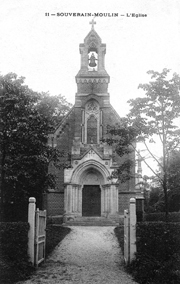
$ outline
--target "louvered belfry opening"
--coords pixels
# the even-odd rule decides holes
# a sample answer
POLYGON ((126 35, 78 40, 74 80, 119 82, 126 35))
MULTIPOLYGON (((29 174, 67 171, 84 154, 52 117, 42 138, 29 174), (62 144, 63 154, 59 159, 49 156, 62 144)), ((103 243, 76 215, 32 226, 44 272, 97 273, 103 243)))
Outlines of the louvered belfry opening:
POLYGON ((97 120, 94 115, 91 115, 87 122, 87 144, 97 144, 97 120))

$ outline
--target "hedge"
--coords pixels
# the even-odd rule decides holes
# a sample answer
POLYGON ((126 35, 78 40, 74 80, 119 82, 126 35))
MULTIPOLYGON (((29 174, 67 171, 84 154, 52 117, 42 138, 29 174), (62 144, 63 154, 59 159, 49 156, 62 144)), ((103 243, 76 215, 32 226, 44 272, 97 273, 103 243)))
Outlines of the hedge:
POLYGON ((124 225, 120 225, 114 229, 115 234, 118 240, 118 242, 123 254, 124 254, 124 225))
POLYGON ((180 223, 151 222, 143 222, 138 224, 137 225, 137 251, 135 260, 130 264, 128 268, 134 277, 137 282, 143 284, 153 283, 164 284, 175 284, 180 283, 180 223))
POLYGON ((55 248, 66 236, 66 235, 70 233, 71 229, 67 227, 59 226, 47 225, 46 232, 46 258, 55 248))
MULTIPOLYGON (((154 222, 161 221, 165 222, 166 221, 165 218, 165 212, 159 212, 157 213, 152 213, 144 214, 144 221, 152 221, 154 222)), ((168 215, 168 221, 171 222, 180 222, 180 212, 170 212, 168 215)))
POLYGON ((33 269, 29 261, 27 250, 28 248, 28 236, 29 224, 24 222, 10 222, 6 223, 0 223, 0 275, 1 283, 12 283, 19 280, 26 278, 33 269))

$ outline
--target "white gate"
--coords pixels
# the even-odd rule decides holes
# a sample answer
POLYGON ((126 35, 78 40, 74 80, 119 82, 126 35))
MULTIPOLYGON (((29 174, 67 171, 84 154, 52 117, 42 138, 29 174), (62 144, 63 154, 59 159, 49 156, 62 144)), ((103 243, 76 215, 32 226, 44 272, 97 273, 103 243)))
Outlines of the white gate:
POLYGON ((41 212, 38 208, 36 211, 35 234, 35 265, 38 266, 43 260, 44 262, 45 256, 46 236, 46 210, 42 211, 41 212))
POLYGON ((30 227, 28 234, 28 253, 31 261, 33 265, 38 266, 45 258, 46 235, 46 210, 42 211, 38 209, 36 211, 36 199, 32 197, 30 198, 29 199, 28 220, 30 227))

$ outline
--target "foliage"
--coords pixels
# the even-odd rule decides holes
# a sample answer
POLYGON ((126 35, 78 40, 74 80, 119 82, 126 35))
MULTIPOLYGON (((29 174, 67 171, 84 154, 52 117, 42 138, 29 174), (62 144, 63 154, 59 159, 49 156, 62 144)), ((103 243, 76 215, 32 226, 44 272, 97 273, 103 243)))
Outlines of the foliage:
POLYGON ((166 216, 168 213, 168 195, 167 197, 168 185, 167 175, 168 167, 168 160, 170 152, 180 146, 180 131, 175 124, 175 119, 179 117, 180 113, 180 98, 179 94, 180 86, 180 78, 177 74, 173 74, 172 78, 168 79, 170 70, 164 68, 161 73, 150 71, 148 73, 151 77, 152 80, 147 84, 141 84, 138 86, 146 92, 144 97, 133 99, 129 101, 131 109, 126 119, 123 119, 121 124, 117 125, 114 127, 110 127, 109 133, 111 137, 105 140, 110 144, 116 144, 117 153, 121 156, 130 152, 133 148, 136 152, 135 141, 143 143, 151 158, 152 158, 157 162, 162 174, 158 174, 150 165, 143 156, 139 154, 142 161, 150 168, 152 172, 158 179, 160 184, 164 192, 166 216), (162 159, 162 163, 159 161, 149 147, 149 143, 155 143, 154 136, 159 137, 162 148, 163 155, 162 159))
MULTIPOLYGON (((25 222, 10 222, 6 223, 0 223, 0 282, 6 284, 13 283, 17 281, 24 280, 30 276, 30 274, 34 272, 34 269, 29 261, 29 258, 27 253, 28 245, 28 236, 29 224, 25 222)), ((67 228, 60 226, 56 226, 48 225, 46 235, 46 256, 50 254, 53 250, 64 238, 71 230, 67 228)))
POLYGON ((134 157, 135 156, 131 157, 132 152, 133 154, 135 149, 135 145, 136 129, 133 129, 135 128, 130 126, 129 127, 127 118, 121 118, 121 123, 119 124, 117 123, 113 126, 107 126, 107 135, 106 137, 102 139, 102 141, 107 143, 115 148, 116 153, 121 157, 125 156, 126 154, 126 159, 124 159, 122 163, 119 165, 117 169, 113 171, 110 177, 110 179, 116 178, 120 180, 122 183, 125 182, 135 176, 131 173, 131 170, 134 165, 134 157))
POLYGON ((61 95, 55 95, 53 96, 43 92, 42 94, 41 92, 41 97, 39 101, 37 106, 38 110, 43 116, 44 120, 46 118, 48 122, 49 130, 49 132, 54 131, 57 127, 58 125, 70 109, 73 106, 69 103, 68 103, 65 97, 61 95))
POLYGON ((180 223, 175 223, 153 222, 152 223, 146 222, 137 224, 137 250, 136 257, 129 266, 128 268, 138 283, 146 284, 147 283, 156 284, 154 283, 172 284, 179 283, 180 279, 180 241, 179 237, 180 231, 180 223))
POLYGON ((115 228, 114 231, 119 243, 120 247, 122 251, 123 254, 124 252, 124 226, 119 226, 115 228))
POLYGON ((29 261, 27 252, 28 244, 28 233, 29 227, 28 223, 19 222, 17 223, 0 223, 0 275, 1 283, 12 283, 19 280, 27 278, 33 269, 29 261))
POLYGON ((180 151, 175 150, 171 152, 169 156, 168 171, 168 191, 169 207, 169 211, 179 211, 180 209, 180 151))
MULTIPOLYGON (((169 212, 178 212, 180 209, 180 188, 179 183, 180 185, 180 152, 176 150, 170 152, 168 160, 167 171, 167 182, 168 188, 167 192, 168 200, 169 212)), ((146 212, 152 213, 154 212, 161 211, 165 211, 165 203, 164 196, 162 192, 162 188, 158 185, 158 180, 154 178, 155 179, 151 180, 154 185, 150 187, 150 191, 149 195, 146 199, 146 212)), ((159 171, 159 174, 161 174, 161 171, 159 171)))
POLYGON ((59 243, 65 238, 68 233, 70 233, 71 229, 66 227, 60 226, 58 226, 48 225, 46 229, 46 256, 50 254, 59 243))
POLYGON ((147 195, 145 197, 145 211, 146 213, 163 212, 165 211, 164 197, 161 186, 156 185, 158 186, 151 186, 149 191, 147 195))
MULTIPOLYGON (((165 214, 164 216, 163 212, 160 212, 156 213, 150 213, 144 214, 144 220, 147 221, 155 222, 160 221, 164 221, 165 223, 165 214)), ((170 212, 168 216, 168 221, 171 222, 180 222, 180 212, 170 212)))
POLYGON ((37 201, 37 206, 41 208, 42 198, 42 193, 48 186, 52 188, 55 181, 54 176, 48 173, 48 165, 50 160, 59 158, 65 154, 60 152, 57 154, 57 150, 50 147, 47 144, 48 133, 57 126, 58 117, 61 119, 69 108, 69 105, 63 97, 59 96, 55 96, 51 99, 48 94, 34 92, 25 85, 23 77, 18 78, 17 74, 11 73, 4 76, 0 76, 0 100, 1 105, 0 109, 1 115, 0 138, 1 150, 1 201, 2 199, 1 208, 10 207, 10 203, 22 212, 18 215, 24 215, 21 204, 27 203, 30 196, 36 197, 37 201), (4 205, 8 202, 8 206, 4 205), (66 106, 63 108, 63 103, 66 106))

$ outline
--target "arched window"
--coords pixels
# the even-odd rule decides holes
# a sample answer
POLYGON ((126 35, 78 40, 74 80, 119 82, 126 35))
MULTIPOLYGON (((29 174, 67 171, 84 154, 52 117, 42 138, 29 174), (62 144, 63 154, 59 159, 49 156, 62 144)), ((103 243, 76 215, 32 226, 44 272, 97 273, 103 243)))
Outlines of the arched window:
POLYGON ((87 144, 97 144, 97 120, 94 115, 92 115, 88 118, 87 123, 87 144))

